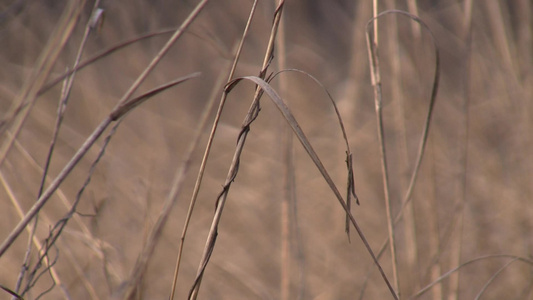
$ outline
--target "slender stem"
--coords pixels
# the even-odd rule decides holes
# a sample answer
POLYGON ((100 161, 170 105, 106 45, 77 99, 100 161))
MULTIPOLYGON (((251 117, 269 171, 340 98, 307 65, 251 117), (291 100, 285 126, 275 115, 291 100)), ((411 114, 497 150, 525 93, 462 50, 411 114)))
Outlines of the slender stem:
POLYGON ((0 246, 0 257, 2 256, 24 229, 40 210, 63 181, 96 141, 107 127, 112 121, 111 117, 107 117, 93 132, 91 135, 78 150, 61 172, 45 191, 14 229, 13 229, 9 235, 0 246))
POLYGON ((378 48, 377 12, 377 1, 375 1, 374 10, 374 18, 373 39, 370 39, 368 34, 367 37, 367 42, 369 47, 370 67, 371 67, 372 83, 374 87, 374 93, 375 107, 377 122, 377 129, 380 148, 381 166, 382 172, 387 221, 388 235, 390 242, 390 249, 392 260, 393 281, 399 296, 399 280, 397 266, 398 262, 397 257, 395 235, 393 220, 393 215, 390 195, 389 174, 387 162, 386 150, 384 136, 384 131, 382 109, 382 97, 380 71, 379 63, 378 48))
MULTIPOLYGON (((282 193, 281 208, 281 234, 280 260, 281 264, 280 269, 280 300, 290 300, 291 275, 291 231, 292 225, 296 220, 290 219, 297 216, 290 212, 296 209, 296 194, 294 182, 295 178, 294 170, 293 135, 291 129, 285 126, 282 131, 282 141, 284 168, 284 188, 282 193)), ((277 69, 282 70, 286 68, 285 22, 280 22, 277 39, 277 47, 275 48, 277 60, 277 69)), ((288 89, 286 80, 279 80, 279 89, 282 94, 286 93, 288 89)))
MULTIPOLYGON (((226 93, 222 93, 222 94, 217 111, 206 147, 199 171, 187 213, 180 241, 176 262, 170 296, 170 300, 174 299, 177 282, 183 250, 185 240, 192 215, 194 209, 206 166, 214 138, 226 99, 227 95, 226 93)), ((228 76, 228 81, 232 79, 234 75, 240 56, 243 46, 249 31, 250 25, 256 10, 257 4, 257 0, 255 0, 252 6, 249 17, 235 55, 231 69, 228 76)))
MULTIPOLYGON (((240 156, 244 146, 246 138, 248 134, 250 125, 257 116, 259 112, 259 101, 262 91, 258 85, 248 113, 243 122, 241 132, 238 138, 237 147, 234 155, 233 160, 227 175, 223 190, 217 200, 216 210, 199 266, 196 279, 189 295, 189 299, 194 300, 197 298, 204 272, 213 250, 218 232, 218 226, 231 184, 237 175, 240 156)), ((274 46, 283 9, 284 1, 282 0, 278 5, 275 13, 269 41, 260 75, 261 79, 265 77, 268 67, 273 56, 274 46)))
POLYGON ((161 60, 163 57, 170 49, 182 35, 189 26, 202 10, 205 6, 209 0, 202 0, 198 4, 172 36, 156 55, 149 64, 130 87, 126 93, 123 96, 116 106, 117 107, 123 106, 129 99, 138 88, 145 79, 161 60))

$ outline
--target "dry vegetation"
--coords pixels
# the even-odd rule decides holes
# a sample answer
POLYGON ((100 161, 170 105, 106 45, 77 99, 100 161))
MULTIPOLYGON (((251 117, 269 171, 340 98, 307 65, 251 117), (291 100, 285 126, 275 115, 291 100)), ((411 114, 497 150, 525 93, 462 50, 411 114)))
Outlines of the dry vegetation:
POLYGON ((529 0, 497 1, 301 1, 260 1, 251 16, 253 1, 191 1, 16 1, 0 3, 0 111, 0 238, 0 299, 10 299, 9 290, 27 299, 168 299, 172 293, 177 257, 181 256, 174 299, 187 299, 204 258, 209 258, 199 289, 199 299, 394 299, 371 256, 352 223, 348 239, 345 231, 346 213, 337 198, 347 196, 346 145, 329 91, 342 118, 353 161, 353 177, 360 207, 352 203, 351 212, 392 286, 402 299, 533 299, 532 115, 533 111, 532 42, 533 6, 529 0), (404 14, 388 14, 378 19, 378 31, 368 30, 380 64, 371 70, 366 38, 367 24, 374 14, 373 4, 380 12, 393 9, 409 12, 423 20, 423 26, 404 14), (437 45, 440 57, 440 79, 427 139, 421 138, 433 91, 437 45), (290 131, 295 125, 269 98, 282 97, 302 129, 301 133, 290 131), (211 145, 201 186, 194 192, 206 145, 211 145), (254 82, 267 88, 258 111, 254 107, 254 82), (212 144, 209 137, 221 99, 226 101, 212 144), (257 76, 225 89, 229 77, 257 76), (414 177, 421 142, 426 142, 418 176, 414 177), (314 162, 303 146, 305 134, 316 153, 314 162), (336 196, 325 179, 326 170, 341 192, 336 196), (267 83, 259 80, 285 68, 302 70, 282 72, 267 83), (208 236, 216 237, 216 245, 203 256, 208 236), (210 228, 215 216, 221 216, 217 236, 210 228), (382 111, 375 112, 376 95, 382 97, 382 111), (80 159, 67 174, 70 159, 79 155, 80 159), (240 163, 231 160, 243 145, 240 163), (390 235, 394 237, 394 249, 384 244, 390 235), (234 75, 229 73, 240 48, 234 75), (373 90, 378 74, 382 90, 373 90), (191 199, 196 199, 192 214, 188 214, 191 199), (100 127, 102 135, 89 138, 100 127))

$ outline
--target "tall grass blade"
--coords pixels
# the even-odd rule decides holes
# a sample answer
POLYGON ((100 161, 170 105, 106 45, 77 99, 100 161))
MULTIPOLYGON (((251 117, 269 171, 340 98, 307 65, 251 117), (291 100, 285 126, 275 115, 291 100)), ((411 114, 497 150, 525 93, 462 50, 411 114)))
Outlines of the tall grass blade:
MULTIPOLYGON (((262 90, 268 94, 270 98, 274 103, 291 127, 309 156, 313 161, 341 205, 348 215, 352 223, 381 274, 394 299, 398 299, 395 290, 394 290, 372 250, 362 230, 349 210, 345 201, 316 153, 303 132, 298 123, 287 106, 271 86, 261 78, 253 76, 247 76, 233 80, 227 86, 226 91, 229 92, 237 84, 242 80, 250 80, 259 86, 262 90)), ((236 161, 238 167, 238 158, 236 161)), ((234 176, 229 178, 233 180, 234 176)))

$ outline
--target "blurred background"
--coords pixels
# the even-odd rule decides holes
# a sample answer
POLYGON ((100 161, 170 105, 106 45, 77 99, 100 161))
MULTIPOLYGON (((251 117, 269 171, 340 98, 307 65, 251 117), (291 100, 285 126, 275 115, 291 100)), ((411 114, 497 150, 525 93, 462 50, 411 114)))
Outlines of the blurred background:
MULTIPOLYGON (((528 0, 498 1, 384 1, 378 1, 378 10, 399 9, 419 16, 432 31, 440 53, 440 82, 425 153, 413 194, 400 222, 395 225, 399 284, 402 299, 473 299, 482 292, 486 299, 533 299, 533 276, 531 260, 533 242, 532 169, 532 3, 528 0), (418 296, 422 289, 459 265, 460 269, 418 296)), ((32 280, 27 272, 21 286, 28 286, 24 299, 52 299, 106 299, 122 297, 135 265, 175 180, 175 175, 184 164, 210 100, 220 98, 234 55, 254 1, 210 1, 135 93, 139 95, 157 86, 196 71, 202 75, 157 95, 128 114, 117 129, 82 195, 75 213, 48 254, 53 267, 36 268, 38 251, 32 244, 27 265, 36 271, 32 280)), ((344 230, 345 212, 297 140, 286 146, 286 122, 265 95, 257 120, 252 125, 241 159, 239 172, 230 191, 219 229, 217 243, 202 282, 199 299, 392 299, 391 295, 356 232, 352 229, 349 242, 344 230), (295 197, 283 215, 282 205, 287 193, 287 177, 292 171, 295 197), (292 167, 286 163, 287 146, 294 153, 292 167), (282 236, 283 224, 289 224, 288 236, 282 236)), ((0 165, 0 237, 4 240, 36 200, 54 129, 62 87, 61 82, 33 97, 22 97, 31 86, 43 87, 72 67, 95 2, 87 1, 63 48, 47 48, 71 2, 16 0, 0 2, 0 105, 2 150, 16 134, 0 165), (40 65, 46 53, 60 51, 39 86, 40 65), (29 112, 17 133, 12 124, 25 111, 29 112)), ((376 254, 388 235, 376 118, 365 34, 367 23, 372 16, 372 1, 293 1, 285 3, 276 54, 269 71, 295 67, 316 77, 332 95, 340 111, 353 155, 355 190, 362 204, 351 210, 376 254)), ((118 44, 152 32, 160 34, 136 42, 91 63, 76 74, 44 186, 48 186, 91 133, 108 114, 196 5, 198 1, 102 1, 103 18, 95 23, 84 48, 83 61, 118 44)), ((431 94, 435 64, 435 49, 429 32, 403 15, 388 15, 380 19, 378 27, 386 151, 393 215, 399 214, 414 166, 431 94)), ((175 299, 185 299, 193 283, 214 213, 216 197, 222 190, 240 128, 254 94, 254 85, 245 81, 230 93, 215 138, 185 243, 175 299)), ((324 90, 305 75, 286 71, 271 82, 286 102, 341 191, 346 189, 345 147, 334 110, 324 90)), ((216 109, 210 108, 207 128, 203 129, 177 199, 132 299, 168 299, 173 279, 176 257, 191 195, 216 109)), ((66 216, 102 147, 107 130, 69 175, 39 214, 35 239, 43 243, 56 223, 66 216)), ((263 62, 277 1, 259 1, 235 76, 258 75, 263 62)), ((28 250, 30 226, 0 258, 0 285, 14 290, 28 250)), ((379 261, 392 282, 391 255, 388 247, 379 261)))

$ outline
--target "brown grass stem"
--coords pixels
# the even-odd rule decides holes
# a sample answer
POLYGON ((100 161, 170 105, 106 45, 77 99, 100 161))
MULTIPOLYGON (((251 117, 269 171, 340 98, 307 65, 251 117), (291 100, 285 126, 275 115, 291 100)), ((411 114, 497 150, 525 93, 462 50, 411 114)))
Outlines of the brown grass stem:
MULTIPOLYGON (((426 23, 416 16, 415 16, 403 11, 394 10, 390 10, 381 13, 374 18, 379 18, 388 14, 396 14, 403 15, 420 24, 429 34, 434 45, 435 51, 435 70, 433 79, 431 95, 429 101, 428 112, 425 119, 419 144, 415 163, 407 189, 402 200, 402 204, 393 221, 393 226, 399 222, 403 216, 403 212, 407 205, 410 201, 416 184, 421 164, 422 163, 426 147, 434 106, 438 92, 440 73, 440 59, 439 50, 434 35, 426 23)), ((369 48, 369 55, 371 68, 378 68, 373 59, 374 53, 377 49, 373 47, 373 43, 371 41, 370 24, 372 23, 372 19, 367 22, 367 44, 369 48)), ((384 251, 391 239, 390 235, 382 244, 378 253, 378 258, 382 255, 384 251)), ((374 80, 379 80, 379 74, 372 77, 373 85, 375 84, 374 80)), ((361 292, 361 298, 364 292, 364 287, 361 292)))
MULTIPOLYGON (((374 89, 374 99, 377 125, 377 129, 380 151, 381 164, 384 196, 386 211, 389 244, 390 248, 392 263, 393 281, 399 298, 400 293, 399 288, 400 287, 398 273, 398 260, 396 250, 395 230, 393 224, 393 215, 390 194, 389 174, 384 136, 384 130, 382 110, 383 102, 382 95, 378 48, 378 31, 377 27, 373 27, 373 38, 370 34, 368 29, 367 34, 367 41, 370 64, 370 72, 374 89)), ((378 15, 376 15, 377 8, 374 8, 373 26, 377 26, 378 15)))
POLYGON ((2 256, 24 229, 46 203, 51 196, 72 170, 92 146, 108 126, 113 122, 110 116, 109 116, 98 125, 90 136, 86 140, 82 146, 78 150, 71 159, 41 196, 23 218, 11 232, 9 235, 0 246, 0 256, 2 256))
MULTIPOLYGON (((58 106, 56 122, 54 127, 54 131, 51 138, 49 149, 42 173, 37 199, 40 197, 43 191, 57 140, 67 104, 68 99, 73 85, 75 74, 75 72, 65 79, 63 88, 60 97, 58 106)), ((18 293, 20 289, 25 272, 29 267, 29 262, 32 244, 32 240, 34 239, 38 221, 38 214, 34 220, 33 226, 29 236, 27 251, 24 260, 23 265, 28 267, 23 267, 18 278, 15 290, 18 293)), ((76 68, 79 64, 82 55, 84 51, 87 40, 92 30, 91 21, 89 20, 86 25, 84 33, 77 52, 75 60, 73 64, 73 68, 76 68)), ((94 3, 92 12, 95 13, 99 6, 100 0, 98 0, 94 3)), ((56 274, 54 277, 54 281, 59 283, 61 286, 61 282, 56 274)), ((48 261, 48 255, 44 258, 48 261)), ((64 298, 69 298, 66 294, 64 298)), ((47 265, 51 265, 48 262, 47 265)), ((55 273, 53 269, 51 271, 55 273)))
MULTIPOLYGON (((157 31, 151 32, 120 42, 113 46, 107 49, 97 53, 82 61, 75 67, 60 75, 51 80, 41 88, 37 94, 39 96, 45 93, 69 76, 78 71, 108 56, 133 44, 155 37, 166 35, 171 33, 175 33, 177 29, 173 28, 171 29, 162 29, 157 31)), ((190 34, 200 39, 210 42, 207 38, 201 36, 190 31, 187 31, 183 34, 190 34)), ((218 45, 211 42, 210 45, 217 49, 222 57, 227 57, 226 53, 217 47, 218 45)))
MULTIPOLYGON (((403 174, 408 174, 411 164, 408 147, 409 146, 408 137, 409 131, 407 127, 408 118, 407 113, 410 107, 406 101, 402 87, 403 78, 402 77, 403 62, 401 58, 400 28, 397 16, 391 15, 389 25, 386 31, 386 37, 388 41, 387 53, 390 63, 390 94, 393 95, 392 110, 395 111, 397 116, 392 118, 392 126, 398 132, 399 138, 398 145, 395 149, 400 157, 397 162, 403 174)), ((412 278, 419 278, 418 273, 419 266, 418 261, 416 225, 415 214, 413 203, 409 202, 403 212, 404 216, 403 229, 403 236, 402 250, 406 253, 401 259, 406 260, 406 265, 404 274, 408 274, 412 278)), ((411 28, 415 35, 413 43, 413 48, 418 50, 420 42, 420 26, 415 22, 410 22, 411 28)), ((421 286, 418 280, 413 280, 413 284, 404 285, 404 292, 410 294, 421 286)), ((399 186, 402 190, 406 188, 406 179, 403 176, 398 178, 399 186)), ((394 7, 394 1, 388 0, 389 7, 394 7)), ((408 7, 416 7, 416 3, 409 5, 412 1, 408 1, 408 7)), ((439 234, 433 234, 434 238, 439 234)))
MULTIPOLYGON (((247 76, 233 80, 226 88, 227 92, 228 92, 237 84, 242 80, 249 80, 257 84, 264 92, 268 94, 270 99, 272 100, 292 129, 309 156, 312 160, 326 182, 335 195, 344 210, 349 216, 351 221, 367 250, 371 256, 394 299, 399 299, 372 250, 362 230, 349 210, 346 203, 335 184, 316 153, 296 120, 285 103, 272 87, 261 78, 253 76, 247 76)), ((236 164, 238 165, 238 158, 236 164)))
POLYGON ((412 194, 415 187, 424 155, 427 143, 431 121, 432 119, 435 102, 437 97, 440 79, 440 55, 436 40, 432 32, 426 24, 419 18, 408 13, 401 11, 392 10, 381 13, 378 17, 380 17, 387 14, 394 13, 407 16, 424 27, 429 34, 434 44, 435 50, 435 69, 432 84, 432 88, 428 106, 428 110, 424 122, 418 148, 415 162, 407 190, 402 200, 402 205, 394 220, 394 223, 399 222, 403 211, 408 202, 411 201, 412 194))
POLYGON ((503 254, 498 254, 494 255, 488 255, 475 258, 467 261, 443 274, 436 280, 426 286, 420 290, 415 294, 408 299, 415 299, 421 296, 431 289, 434 286, 443 280, 447 278, 452 274, 469 265, 473 263, 490 259, 505 258, 511 259, 511 262, 518 261, 516 260, 523 262, 532 266, 533 268, 533 260, 526 258, 513 255, 503 254))
MULTIPOLYGON (((268 82, 274 81, 281 73, 299 73, 304 75, 315 83, 324 91, 333 107, 341 130, 346 149, 347 181, 346 206, 349 211, 351 211, 351 200, 353 197, 359 206, 359 200, 355 192, 355 185, 353 171, 353 158, 344 124, 339 110, 331 94, 321 82, 317 78, 305 71, 297 69, 283 69, 272 75, 268 82)), ((297 230, 296 207, 296 198, 294 184, 295 176, 294 168, 293 147, 287 147, 284 154, 286 178, 285 187, 287 197, 292 201, 286 209, 288 210, 287 214, 292 213, 293 228, 296 241, 296 245, 300 243, 299 235, 297 230)), ((304 288, 303 290, 304 280, 302 253, 300 247, 297 248, 299 263, 300 289, 298 295, 299 299, 303 299, 304 288)), ((350 241, 350 227, 351 221, 348 213, 346 216, 345 230, 349 243, 350 241)), ((292 146, 292 131, 290 127, 285 137, 292 146)), ((282 219, 283 217, 283 208, 282 210, 282 219)), ((283 80, 282 83, 287 82, 283 80)))
MULTIPOLYGON (((129 279, 126 280, 126 287, 122 299, 134 299, 137 288, 140 284, 156 245, 161 236, 163 229, 166 224, 171 211, 178 199, 179 194, 182 190, 183 183, 192 162, 192 157, 198 147, 202 133, 205 129, 210 114, 214 105, 215 93, 210 98, 199 119, 199 124, 187 151, 185 155, 184 162, 177 171, 170 191, 153 226, 148 235, 141 251, 138 256, 135 264, 130 274, 129 279)), ((220 76, 212 92, 218 91, 217 87, 223 85, 223 78, 220 76)))
MULTIPOLYGON (((23 210, 14 192, 7 181, 3 172, 0 172, 0 182, 7 194, 18 216, 22 219, 24 216, 23 210)), ((39 250, 39 254, 42 255, 42 244, 39 240, 34 233, 35 229, 27 225, 26 230, 31 238, 30 240, 33 245, 39 250)), ((49 267, 50 273, 52 277, 55 282, 61 282, 61 280, 58 273, 47 256, 45 258, 45 264, 49 267)), ((15 290, 16 293, 19 293, 20 287, 22 283, 21 277, 19 274, 19 280, 18 278, 15 290)), ((27 262, 26 262, 21 269, 29 269, 27 262)), ((26 261, 26 257, 29 257, 29 251, 27 250, 24 258, 26 261)))
MULTIPOLYGON (((130 101, 118 106, 98 125, 57 176, 55 179, 17 225, 0 246, 0 256, 2 256, 24 229, 46 203, 59 186, 88 151, 110 124, 115 121, 124 116, 127 112, 135 107, 140 103, 146 100, 146 97, 143 95, 130 101)), ((186 76, 172 83, 175 85, 182 82, 197 76, 197 74, 191 74, 193 75, 186 76)))
POLYGON ((141 298, 278 299, 410 299, 455 300, 493 297, 523 299, 532 295, 533 206, 526 205, 533 193, 530 181, 533 113, 532 0, 520 0, 489 4, 471 1, 307 1, 285 2, 282 15, 276 7, 284 1, 209 1, 194 18, 190 15, 201 1, 131 1, 127 6, 112 0, 91 11, 98 1, 74 0, 51 6, 39 1, 13 0, 0 15, 2 47, 0 57, 0 188, 4 214, 0 219, 0 293, 7 299, 137 299, 141 298), (160 95, 183 80, 174 78, 199 70, 203 78, 178 90, 160 95), (381 108, 376 109, 376 85, 380 86, 381 108), (26 219, 30 221, 18 233, 11 231, 26 219), (92 142, 81 156, 77 151, 92 138, 92 142), (355 187, 363 206, 354 205, 355 187), (214 194, 212 199, 201 199, 203 194, 214 194), (104 119, 110 124, 98 129, 104 119), (406 11, 386 11, 398 7, 406 11), (87 22, 92 32, 87 38, 87 22))
MULTIPOLYGON (((317 78, 305 71, 298 69, 292 68, 281 70, 272 75, 269 82, 273 81, 279 75, 283 73, 290 72, 299 73, 304 75, 310 79, 322 89, 325 93, 327 97, 334 109, 341 132, 346 149, 347 180, 347 190, 346 205, 351 212, 351 198, 355 199, 357 205, 361 204, 360 203, 357 195, 355 192, 355 182, 353 172, 353 154, 351 150, 343 119, 336 103, 332 96, 328 90, 317 78)), ((347 215, 345 230, 348 236, 348 240, 350 241, 349 228, 349 216, 347 215)))
POLYGON ((508 267, 512 264, 518 260, 518 258, 514 258, 508 262, 504 265, 491 276, 483 286, 478 293, 474 299, 475 300, 479 300, 492 282, 508 267))
MULTIPOLYGON (((5 252, 23 230, 23 229, 40 210, 66 177, 72 170, 108 126, 126 113, 145 99, 139 98, 132 102, 128 100, 144 80, 178 39, 206 5, 209 0, 204 0, 199 3, 182 24, 145 69, 119 101, 114 109, 108 117, 103 120, 79 149, 69 162, 30 210, 8 236, 0 247, 0 257, 5 252)), ((32 100, 35 96, 44 82, 45 77, 39 81, 40 83, 32 90, 28 92, 33 95, 32 100)), ((69 33, 70 33, 74 24, 72 17, 67 18, 65 27, 70 28, 69 33)), ((0 165, 12 141, 10 141, 6 149, 3 148, 0 152, 0 165)), ((62 36, 62 46, 67 41, 64 33, 62 36)), ((45 68, 47 75, 50 70, 51 65, 45 68)), ((75 16, 79 15, 80 8, 78 6, 78 14, 74 14, 75 16)), ((58 52, 54 55, 57 59, 58 52)), ((183 79, 186 80, 191 77, 183 79)))
MULTIPOLYGON (((177 282, 183 250, 185 240, 192 215, 197 199, 198 194, 200 189, 208 158, 211 150, 212 144, 227 97, 227 93, 222 93, 222 95, 219 104, 204 153, 199 170, 189 205, 180 240, 176 261, 170 295, 170 300, 174 299, 177 282)), ((250 11, 246 25, 237 48, 236 52, 228 77, 228 81, 232 79, 236 70, 245 40, 248 35, 249 30, 257 5, 257 0, 255 0, 250 11)))
MULTIPOLYGON (((197 298, 202 278, 215 244, 218 231, 218 226, 231 184, 237 174, 240 157, 249 129, 250 124, 255 120, 259 112, 259 100, 262 94, 262 89, 257 87, 252 103, 243 123, 241 131, 238 138, 237 147, 225 181, 223 190, 217 200, 215 213, 202 256, 195 281, 189 295, 189 299, 194 300, 197 298)), ((280 1, 275 12, 269 40, 264 59, 262 68, 260 72, 260 78, 264 78, 270 64, 274 51, 274 46, 284 5, 284 1, 280 1)), ((228 93, 227 88, 224 93, 228 93)))
POLYGON ((0 148, 0 165, 2 165, 15 139, 18 135, 34 104, 39 90, 40 90, 59 56, 64 46, 70 37, 82 11, 84 6, 85 0, 79 0, 68 2, 57 24, 58 24, 48 41, 37 62, 33 72, 23 86, 19 94, 13 102, 8 112, 4 118, 0 123, 0 136, 8 129, 11 133, 10 137, 5 139, 0 148))
POLYGON ((170 49, 183 34, 185 31, 196 18, 206 5, 209 0, 201 0, 196 6, 187 17, 180 26, 169 39, 167 42, 154 57, 147 67, 144 70, 121 98, 116 106, 118 108, 127 104, 129 99, 133 94, 137 90, 141 84, 161 60, 170 49))
MULTIPOLYGON (((282 132, 281 148, 283 152, 282 157, 284 162, 283 179, 283 188, 280 213, 280 228, 281 226, 280 239, 281 244, 280 251, 280 261, 281 265, 280 276, 280 300, 289 300, 291 295, 291 271, 292 267, 291 250, 291 246, 292 234, 291 229, 298 230, 298 227, 293 226, 296 222, 296 216, 295 212, 297 203, 295 181, 293 143, 293 136, 290 128, 284 126, 282 132)), ((282 19, 279 25, 275 50, 277 59, 276 60, 277 70, 282 70, 286 68, 287 61, 286 34, 286 28, 283 14, 282 19)), ((289 92, 287 80, 279 80, 279 89, 282 94, 289 92)))
MULTIPOLYGON (((468 186, 469 154, 468 156, 470 129, 470 81, 472 50, 472 9, 473 1, 469 0, 464 2, 464 16, 463 20, 462 37, 466 42, 466 48, 464 52, 463 76, 464 90, 464 101, 462 107, 462 117, 464 132, 462 145, 463 147, 460 159, 462 167, 459 196, 458 196, 455 204, 456 210, 455 216, 450 223, 450 246, 451 250, 450 257, 450 266, 459 266, 461 263, 461 258, 463 250, 462 237, 463 239, 464 221, 465 216, 464 207, 468 199, 468 186)), ((452 273, 448 281, 449 296, 448 300, 459 300, 460 273, 452 273)), ((444 236, 445 238, 447 233, 445 230, 444 236)))

